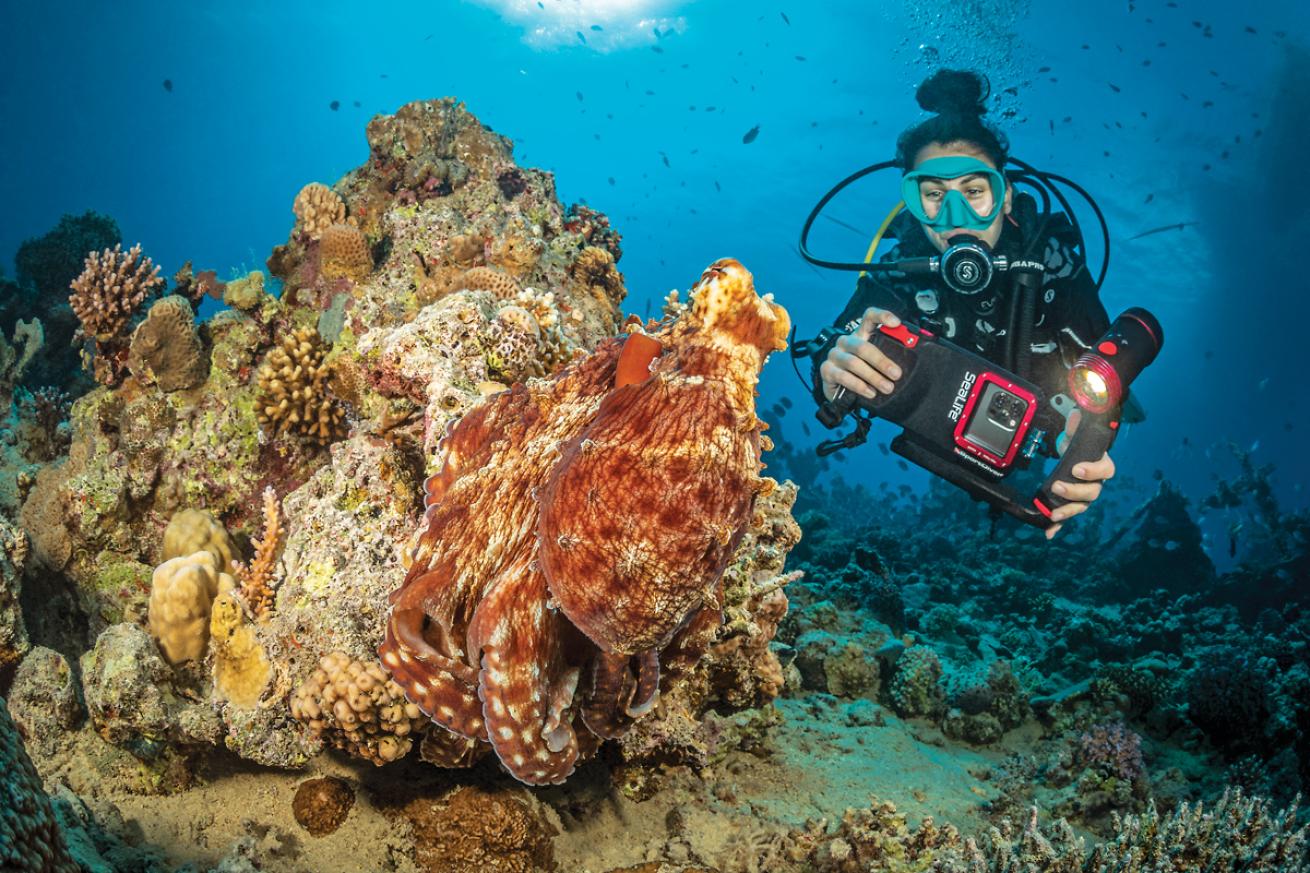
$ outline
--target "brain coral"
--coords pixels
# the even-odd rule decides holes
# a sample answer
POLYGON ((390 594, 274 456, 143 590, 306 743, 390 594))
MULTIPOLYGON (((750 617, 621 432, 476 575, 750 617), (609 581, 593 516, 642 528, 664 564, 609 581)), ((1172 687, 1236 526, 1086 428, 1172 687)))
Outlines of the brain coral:
POLYGON ((325 349, 314 328, 302 327, 281 339, 278 346, 270 351, 257 376, 259 388, 257 415, 260 426, 277 434, 295 434, 321 446, 343 437, 347 431, 344 409, 328 388, 332 378, 331 367, 325 363, 325 349))
POLYGON ((358 282, 366 278, 373 269, 373 260, 367 241, 361 230, 349 224, 337 223, 324 229, 319 240, 322 276, 331 279, 348 279, 358 282))
POLYGON ((211 552, 202 550, 188 556, 169 559, 156 568, 153 575, 148 614, 150 629, 168 661, 173 664, 200 658, 204 653, 209 640, 210 611, 215 597, 222 591, 232 590, 234 578, 221 570, 219 562, 211 552))
POLYGON ((316 182, 305 185, 297 195, 293 204, 293 210, 297 217, 297 227, 311 239, 318 239, 329 226, 346 222, 346 207, 340 196, 327 186, 316 182))
POLYGON ((165 393, 193 387, 203 382, 207 375, 208 363, 201 341, 195 329, 193 310, 185 298, 171 294, 156 302, 150 309, 147 317, 132 334, 128 362, 129 368, 137 378, 147 384, 154 383, 165 393))

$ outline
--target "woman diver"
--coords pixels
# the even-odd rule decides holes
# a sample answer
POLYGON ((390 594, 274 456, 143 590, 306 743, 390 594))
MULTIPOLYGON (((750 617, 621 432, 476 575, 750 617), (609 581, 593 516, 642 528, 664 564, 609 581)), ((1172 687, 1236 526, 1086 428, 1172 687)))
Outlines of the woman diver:
MULTIPOLYGON (((988 89, 984 79, 971 71, 940 70, 922 83, 915 94, 920 107, 936 115, 905 130, 898 139, 895 165, 901 168, 904 208, 885 228, 898 244, 880 260, 884 262, 938 255, 965 235, 983 241, 995 254, 1039 260, 1045 268, 1028 329, 1012 331, 1030 340, 1022 375, 1054 396, 1066 390, 1067 370, 1111 324, 1082 254, 1075 250, 1082 239, 1066 215, 1039 209, 1032 195, 1015 192, 1003 169, 1010 160, 1005 135, 983 120, 988 89)), ((1011 333, 1014 289, 997 274, 984 287, 964 293, 950 286, 939 273, 862 272, 853 296, 829 331, 826 343, 813 350, 815 399, 822 404, 844 389, 866 397, 891 393, 901 370, 868 339, 879 326, 898 327, 902 317, 1004 366, 1015 367, 1011 333)), ((1076 481, 1058 481, 1052 490, 1069 502, 1054 510, 1045 535, 1052 538, 1065 520, 1086 510, 1116 470, 1108 454, 1072 467, 1076 481)), ((1076 410, 1066 420, 1058 410, 1040 409, 1037 423, 1049 434, 1065 433, 1050 449, 1059 451, 1077 427, 1080 413, 1076 410)))

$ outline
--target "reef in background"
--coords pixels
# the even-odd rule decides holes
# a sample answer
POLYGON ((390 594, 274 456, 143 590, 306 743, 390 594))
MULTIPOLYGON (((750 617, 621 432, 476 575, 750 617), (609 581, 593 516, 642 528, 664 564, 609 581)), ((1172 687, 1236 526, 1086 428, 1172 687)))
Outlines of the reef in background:
MULTIPOLYGON (((91 800, 77 812, 102 856, 119 836, 143 849, 138 866, 176 864, 227 869, 553 870, 560 866, 657 870, 1003 870, 1019 855, 1041 870, 1069 869, 1083 854, 1065 823, 1038 829, 1028 806, 1039 805, 1119 844, 1190 839, 1214 818, 1187 817, 1179 802, 1217 799, 1228 780, 1288 802, 1287 768, 1254 754, 1273 748, 1306 766, 1306 612, 1276 602, 1251 614, 1223 604, 1235 585, 1292 590, 1305 575, 1305 520, 1273 518, 1278 561, 1220 577, 1203 560, 1184 500, 1164 487, 1102 562, 1088 567, 1080 550, 1102 542, 1094 514, 1054 551, 1028 535, 1011 548, 971 534, 971 506, 936 491, 923 502, 787 483, 761 496, 721 584, 726 619, 695 669, 666 684, 654 708, 561 787, 531 793, 485 763, 461 772, 428 765, 452 754, 374 655, 447 427, 490 395, 524 379, 551 378, 623 329, 620 237, 600 212, 558 204, 550 174, 515 165, 509 144, 451 99, 414 103, 368 124, 369 161, 333 185, 307 184, 291 204, 296 226, 261 271, 227 283, 189 266, 165 283, 142 250, 105 239, 67 282, 91 390, 75 399, 13 392, 0 515, 0 688, 41 778, 91 800), (1113 610, 1078 601, 1138 593, 1129 576, 1185 557, 1191 570, 1113 610), (900 763, 944 753, 972 762, 970 771, 938 760, 918 788, 869 805, 868 791, 887 797, 900 763), (630 831, 611 857, 599 836, 619 823, 630 831), (194 318, 206 295, 230 307, 201 324, 194 318), (972 845, 964 835, 987 814, 999 828, 972 845), (936 804, 960 829, 921 820, 936 804), (854 528, 833 520, 866 518, 878 506, 877 525, 854 528), (1241 704, 1249 719, 1206 718, 1241 704)), ((1262 803, 1230 795, 1202 852, 1239 833, 1263 836, 1250 870, 1302 853, 1304 833, 1262 803)), ((28 327, 4 358, 16 387, 39 342, 28 327)), ((36 831, 48 820, 31 778, 23 777, 36 831)), ((1259 470, 1230 489, 1261 498, 1259 470)), ((20 759, 10 731, 0 749, 20 759)))

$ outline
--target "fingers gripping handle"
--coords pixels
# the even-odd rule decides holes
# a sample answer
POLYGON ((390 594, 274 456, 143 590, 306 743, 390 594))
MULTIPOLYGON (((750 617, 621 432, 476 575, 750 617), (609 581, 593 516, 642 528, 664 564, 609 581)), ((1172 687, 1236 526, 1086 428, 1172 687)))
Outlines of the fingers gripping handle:
POLYGON ((1071 501, 1054 493, 1052 489, 1057 481, 1076 481, 1071 469, 1078 463, 1099 461, 1109 449, 1117 433, 1119 410, 1115 409, 1108 413, 1092 414, 1083 409, 1082 419, 1054 470, 1046 478, 1033 502, 1045 515, 1071 501))

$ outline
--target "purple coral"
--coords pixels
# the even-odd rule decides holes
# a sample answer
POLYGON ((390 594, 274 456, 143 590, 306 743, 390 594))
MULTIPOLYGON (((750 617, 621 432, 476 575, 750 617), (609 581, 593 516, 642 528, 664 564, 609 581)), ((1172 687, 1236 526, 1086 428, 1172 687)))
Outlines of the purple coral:
POLYGON ((1116 777, 1126 782, 1134 782, 1146 772, 1141 750, 1141 737, 1121 723, 1107 723, 1094 726, 1089 731, 1082 734, 1079 741, 1079 757, 1085 767, 1093 768, 1106 775, 1116 777))

